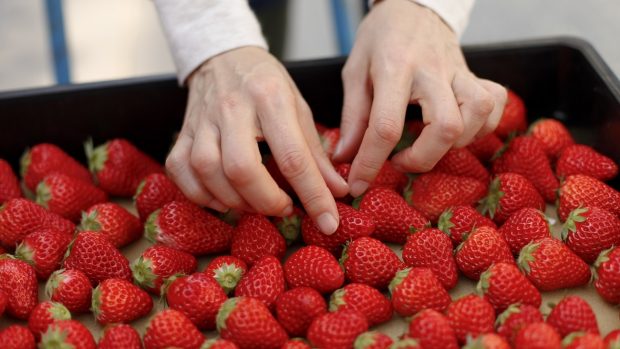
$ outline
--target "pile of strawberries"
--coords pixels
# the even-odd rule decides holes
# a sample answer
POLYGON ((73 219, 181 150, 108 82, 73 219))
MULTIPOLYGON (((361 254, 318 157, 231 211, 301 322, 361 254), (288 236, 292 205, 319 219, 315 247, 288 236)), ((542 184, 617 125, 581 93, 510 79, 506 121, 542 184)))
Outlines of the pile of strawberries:
MULTIPOLYGON (((0 348, 77 348, 330 348, 421 348, 425 349, 478 348, 620 348, 620 329, 602 338, 591 306, 578 296, 566 296, 544 317, 540 310, 541 292, 583 286, 593 280, 596 291, 610 304, 620 304, 620 237, 620 193, 604 182, 616 177, 618 169, 614 161, 586 145, 577 144, 563 124, 553 119, 540 119, 527 127, 524 103, 512 91, 498 130, 463 148, 450 150, 431 172, 418 175, 399 174, 387 161, 368 191, 361 197, 339 199, 340 226, 333 235, 323 235, 300 208, 284 219, 245 213, 216 214, 191 203, 165 174, 162 166, 124 139, 113 139, 100 146, 86 145, 88 169, 53 144, 37 144, 27 151, 21 162, 21 183, 5 160, 0 162, 0 313, 25 322, 0 329, 0 348), (408 330, 398 339, 370 329, 391 320, 394 314, 409 319, 408 330), (89 330, 71 316, 90 312, 105 329, 97 344, 89 330), (118 250, 143 236, 154 243, 131 262, 118 250), (456 286, 460 275, 478 282, 476 292, 454 300, 448 292, 456 286), (545 212, 546 204, 555 202, 563 227, 560 238, 553 237, 545 212), (109 198, 132 197, 138 217, 109 198), (150 321, 142 337, 130 324, 147 315, 150 321), (153 295, 166 303, 166 309, 153 314, 153 295), (197 271, 200 256, 213 257, 203 271, 197 271), (219 338, 205 338, 203 331, 217 330, 219 338), (39 282, 45 283, 45 295, 38 295, 39 282)), ((424 126, 417 120, 408 123, 397 149, 410 145, 424 126)), ((340 131, 317 125, 326 151, 332 153, 340 131)), ((291 190, 269 157, 264 163, 284 190, 291 190)), ((345 179, 351 164, 334 164, 345 179)))

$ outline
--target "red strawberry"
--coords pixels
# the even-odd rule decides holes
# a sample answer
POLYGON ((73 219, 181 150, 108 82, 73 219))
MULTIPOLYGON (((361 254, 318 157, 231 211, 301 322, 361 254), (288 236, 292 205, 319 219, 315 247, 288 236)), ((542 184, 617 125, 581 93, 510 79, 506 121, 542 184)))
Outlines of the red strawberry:
POLYGON ((525 207, 512 214, 503 224, 498 231, 505 239, 513 254, 517 255, 524 246, 533 241, 537 241, 546 237, 551 237, 551 232, 547 218, 542 211, 529 207, 525 207))
POLYGON ((502 337, 497 334, 493 333, 485 333, 474 339, 468 339, 467 344, 462 348, 465 349, 511 349, 511 348, 507 341, 502 337))
POLYGON ((393 342, 392 338, 385 334, 375 331, 369 331, 361 334, 357 337, 353 345, 355 349, 390 349, 393 342))
POLYGON ((285 239, 288 246, 298 240, 301 232, 301 224, 302 220, 305 215, 304 211, 297 207, 294 207, 293 213, 288 216, 284 217, 272 217, 272 222, 277 228, 285 239))
POLYGON ((118 348, 129 349, 142 349, 142 344, 140 336, 136 330, 131 325, 123 324, 119 324, 104 328, 103 335, 99 341, 98 349, 114 349, 118 348))
POLYGON ((20 325, 12 325, 0 330, 0 348, 21 349, 34 349, 36 345, 35 343, 35 339, 33 335, 28 328, 20 325))
POLYGON ((104 237, 101 234, 93 232, 79 232, 69 248, 68 256, 63 263, 64 269, 77 269, 85 273, 94 286, 106 279, 113 278, 120 278, 128 281, 132 281, 132 275, 127 258, 104 237))
POLYGON ((45 301, 38 304, 32 311, 28 319, 28 327, 38 341, 42 335, 52 323, 62 320, 71 320, 71 315, 68 309, 62 304, 50 301, 45 301))
POLYGON ((4 202, 14 198, 19 198, 22 196, 19 181, 17 177, 13 171, 9 163, 2 159, 0 159, 0 204, 4 203, 4 202))
POLYGON ((174 201, 186 201, 188 200, 172 180, 162 173, 151 173, 143 179, 139 185, 133 198, 133 200, 141 221, 145 221, 151 213, 168 203, 174 201))
POLYGON ((477 337, 482 334, 494 332, 495 312, 490 303, 478 296, 471 294, 457 300, 450 304, 446 312, 446 316, 455 332, 457 338, 460 343, 465 343, 467 336, 477 337))
POLYGON ((455 254, 455 258, 458 269, 467 277, 474 280, 478 280, 481 273, 488 269, 492 264, 502 262, 510 263, 514 264, 513 256, 507 244, 501 235, 493 227, 481 227, 475 229, 458 247, 455 254))
POLYGON ((256 299, 249 297, 235 297, 228 300, 221 306, 217 316, 217 328, 221 338, 233 341, 240 349, 251 348, 279 348, 287 341, 288 337, 285 331, 272 315, 264 303, 256 299))
POLYGON ((193 255, 164 245, 157 244, 146 249, 130 266, 133 274, 134 282, 144 289, 153 294, 159 295, 161 287, 165 279, 175 274, 190 274, 196 271, 197 267, 197 260, 193 255))
POLYGON ((606 181, 615 177, 618 172, 618 167, 614 160, 600 153, 588 146, 575 144, 567 147, 561 152, 556 165, 556 175, 561 178, 577 174, 587 175, 602 181, 606 181))
MULTIPOLYGON (((408 179, 404 173, 397 171, 389 161, 386 161, 382 166, 374 180, 369 186, 369 189, 377 187, 386 187, 398 192, 399 192, 406 186, 408 179)), ((341 163, 336 165, 335 164, 335 169, 343 179, 348 180, 351 164, 347 163, 341 163)))
POLYGON ((96 349, 96 343, 91 333, 86 326, 75 320, 61 320, 50 325, 47 330, 42 336, 41 342, 39 345, 40 348, 69 348, 92 349, 96 349))
POLYGON ((298 336, 305 337, 307 330, 314 318, 327 312, 327 305, 322 295, 312 288, 306 287, 297 287, 282 293, 277 299, 275 308, 278 321, 287 332, 292 336, 298 336))
POLYGON ((577 331, 583 331, 595 334, 599 334, 598 326, 595 313, 587 302, 580 297, 576 296, 568 296, 564 298, 556 305, 552 309, 546 320, 548 324, 554 327, 562 337, 566 337, 569 333, 577 331))
POLYGON ((418 341, 421 347, 427 349, 457 349, 459 348, 454 330, 451 326, 449 321, 445 316, 433 309, 425 309, 413 316, 409 324, 408 331, 405 335, 406 338, 412 338, 418 341))
POLYGON ((418 230, 431 225, 430 222, 423 214, 407 204, 400 194, 388 188, 382 187, 377 187, 369 190, 362 196, 359 205, 359 210, 371 216, 375 223, 375 230, 372 237, 384 242, 391 242, 401 244, 405 243, 412 229, 418 230))
POLYGON ((539 309, 536 307, 529 305, 512 304, 497 317, 496 326, 497 324, 497 333, 508 339, 510 343, 514 344, 518 332, 524 327, 530 324, 544 321, 543 317, 539 309))
POLYGON ((517 261, 519 268, 535 286, 539 291, 548 291, 579 286, 587 284, 591 276, 589 266, 572 252, 561 242, 549 237, 530 243, 523 248, 520 253, 517 261))
POLYGON ((265 155, 263 161, 265 167, 278 186, 284 191, 291 195, 296 193, 284 175, 282 174, 274 157, 270 155, 265 155))
POLYGON ((512 304, 517 303, 539 307, 541 303, 541 297, 540 293, 528 279, 521 273, 513 262, 509 263, 502 262, 491 265, 481 276, 476 288, 494 308, 498 313, 502 312, 512 304))
POLYGON ((308 343, 303 339, 299 338, 294 338, 287 340, 281 348, 282 349, 312 349, 308 343))
POLYGON ((528 207, 540 210, 545 210, 545 202, 531 182, 521 175, 514 173, 500 173, 491 182, 489 187, 487 196, 482 200, 482 212, 492 218, 498 224, 502 224, 513 214, 523 208, 528 207))
POLYGON ((396 312, 403 317, 411 316, 424 309, 433 309, 439 311, 444 311, 452 301, 450 296, 430 269, 426 268, 407 268, 398 272, 390 284, 389 290, 390 290, 392 304, 396 312))
POLYGON ((579 207, 598 207, 606 210, 620 217, 620 192, 595 178, 583 175, 573 175, 567 177, 560 187, 559 195, 558 214, 559 218, 563 221, 567 219, 570 212, 579 207))
POLYGON ((87 276, 79 270, 75 269, 66 270, 60 269, 51 274, 48 280, 45 288, 46 296, 52 301, 63 304, 69 311, 75 314, 88 312, 91 304, 92 290, 92 286, 87 276))
POLYGON ((6 293, 4 291, 0 290, 0 317, 2 316, 6 308, 8 301, 8 297, 6 293))
POLYGON ((620 303, 620 247, 613 247, 601 252, 594 265, 595 270, 594 274, 595 280, 594 285, 599 295, 608 302, 616 304, 620 303))
POLYGON ((432 228, 428 228, 412 234, 403 248, 402 255, 405 264, 410 267, 422 267, 431 269, 443 286, 448 290, 452 289, 457 283, 458 276, 456 263, 453 256, 452 247, 452 242, 448 236, 438 229, 432 228))
POLYGON ((232 236, 232 227, 198 206, 188 201, 174 201, 166 204, 160 209, 155 211, 150 215, 145 224, 145 235, 148 240, 160 243, 197 256, 206 254, 226 252, 230 247, 232 236))
POLYGON ((475 140, 467 146, 467 149, 482 162, 485 163, 491 160, 494 155, 502 148, 503 144, 499 137, 495 133, 491 133, 475 140))
POLYGON ((366 316, 369 326, 373 326, 387 322, 392 318, 392 306, 389 300, 380 292, 376 289, 365 284, 351 283, 333 293, 330 299, 329 309, 331 312, 349 309, 357 310, 366 316))
POLYGON ((198 272, 188 276, 182 276, 171 279, 169 285, 165 291, 166 302, 171 309, 175 309, 182 312, 201 330, 211 330, 215 329, 215 319, 219 308, 227 299, 226 295, 217 282, 206 274, 198 272))
POLYGON ((566 148, 575 143, 568 129, 558 120, 545 118, 541 118, 532 123, 529 128, 528 133, 529 136, 538 140, 542 144, 545 154, 553 161, 558 158, 561 152, 566 148))
POLYGON ((584 207, 582 208, 577 208, 570 213, 562 229, 562 238, 566 245, 576 254, 587 263, 590 264, 594 262, 599 254, 604 250, 620 244, 620 218, 613 214, 603 209, 596 207, 584 207))
POLYGON ((473 178, 484 182, 488 182, 490 176, 488 171, 476 157, 466 148, 453 148, 446 153, 433 168, 434 171, 453 175, 473 178))
POLYGON ((93 231, 101 233, 117 247, 122 247, 140 238, 142 234, 143 228, 142 224, 138 218, 116 203, 107 202, 91 206, 87 211, 82 213, 81 223, 78 229, 84 231, 93 231))
POLYGON ((605 336, 604 341, 606 348, 611 349, 617 349, 620 345, 620 329, 617 329, 610 332, 605 336))
POLYGON ((602 338, 597 334, 582 332, 573 332, 568 335, 564 338, 562 342, 563 348, 568 349, 608 349, 604 342, 602 338))
POLYGON ((285 291, 286 285, 284 278, 284 273, 279 260, 273 256, 265 256, 258 260, 242 278, 235 289, 235 297, 244 296, 253 297, 262 301, 272 310, 274 306, 279 295, 285 291))
POLYGON ((335 257, 326 250, 320 247, 311 245, 300 248, 289 257, 284 264, 284 274, 287 284, 292 288, 304 286, 310 287, 323 294, 332 292, 342 286, 344 282, 344 272, 335 257))
POLYGON ((345 270, 345 275, 348 280, 355 283, 362 283, 380 289, 386 288, 398 270, 405 268, 404 264, 394 252, 387 246, 378 240, 370 237, 361 237, 348 244, 343 253, 340 262, 343 266, 345 270))
POLYGON ((21 175, 27 188, 33 192, 38 184, 45 176, 55 172, 62 173, 71 177, 79 179, 85 182, 92 183, 92 179, 89 170, 54 144, 42 143, 33 147, 25 152, 21 159, 21 175))
POLYGON ((481 227, 486 226, 496 228, 495 224, 493 221, 479 213, 477 210, 470 206, 464 206, 462 205, 449 208, 444 211, 438 219, 438 228, 448 235, 452 239, 453 245, 458 246, 463 240, 463 236, 470 233, 476 227, 481 227))
POLYGON ((314 319, 308 331, 308 338, 313 346, 320 348, 327 348, 340 349, 351 348, 358 335, 368 330, 368 323, 364 315, 355 310, 341 310, 341 311, 326 313, 314 319))
POLYGON ((319 132, 320 141, 324 151, 328 155, 329 159, 334 152, 337 144, 340 138, 340 128, 329 128, 319 132))
POLYGON ((518 331, 514 343, 514 349, 562 349, 561 341, 561 337, 553 327, 543 322, 535 322, 527 325, 518 331))
POLYGON ((166 309, 157 313, 151 318, 144 335, 144 345, 145 349, 164 349, 173 347, 183 349, 199 349, 205 339, 203 335, 187 317, 182 312, 171 309, 166 309))
POLYGON ((138 149, 128 141, 124 139, 114 139, 94 148, 91 140, 85 144, 85 150, 89 165, 89 169, 93 174, 101 188, 109 194, 115 196, 131 197, 135 192, 141 181, 148 175, 152 173, 163 173, 163 167, 153 159, 138 149))
POLYGON ((228 294, 233 290, 234 290, 243 275, 247 272, 248 268, 245 262, 236 257, 225 255, 216 257, 209 263, 203 272, 212 277, 218 282, 226 294, 228 294))
POLYGON ((122 279, 110 278, 101 282, 93 292, 92 297, 92 310, 98 323, 104 325, 110 323, 119 323, 131 322, 148 314, 151 310, 153 306, 152 298, 149 294, 127 280, 122 279))
POLYGON ((105 202, 108 198, 106 193, 92 184, 73 178, 61 173, 53 173, 46 176, 36 187, 36 202, 46 208, 50 211, 74 222, 80 221, 81 212, 95 204, 105 202))
POLYGON ((231 255, 241 259, 250 266, 263 257, 269 255, 274 256, 278 259, 282 259, 286 251, 286 241, 277 229, 266 217, 259 214, 245 214, 241 219, 234 231, 231 248, 231 255))
POLYGON ((0 256, 0 290, 4 292, 8 297, 6 312, 13 317, 20 319, 27 319, 33 309, 38 303, 38 287, 35 270, 29 264, 5 254, 0 256))
POLYGON ((507 88, 507 98, 503 113, 495 132, 500 138, 504 139, 514 133, 524 132, 527 128, 526 108, 522 98, 513 91, 507 88))
POLYGON ((43 230, 32 233, 25 237, 21 244, 18 245, 15 252, 16 257, 23 260, 33 266, 36 272, 37 276, 40 280, 47 280, 53 271, 59 269, 60 264, 71 241, 71 237, 65 233, 52 230, 43 230))

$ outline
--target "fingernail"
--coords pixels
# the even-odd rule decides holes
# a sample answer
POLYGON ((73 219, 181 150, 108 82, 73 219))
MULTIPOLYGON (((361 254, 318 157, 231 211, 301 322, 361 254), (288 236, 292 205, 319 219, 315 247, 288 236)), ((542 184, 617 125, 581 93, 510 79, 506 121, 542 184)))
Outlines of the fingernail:
POLYGON ((282 211, 282 215, 283 217, 290 216, 293 212, 293 206, 288 206, 282 211))
POLYGON ((228 211, 229 208, 219 201, 220 200, 215 199, 210 202, 209 202, 208 206, 220 212, 224 212, 228 211))
POLYGON ((337 229, 338 227, 338 222, 335 217, 331 214, 327 212, 325 212, 318 216, 317 220, 317 224, 319 228, 324 234, 329 235, 333 234, 337 229))
POLYGON ((361 195, 366 191, 369 186, 369 183, 361 180, 356 180, 351 186, 351 190, 350 192, 352 197, 357 197, 361 195))
POLYGON ((342 154, 339 154, 342 152, 344 145, 343 139, 339 139, 339 140, 335 148, 333 155, 334 157, 338 157, 342 154))

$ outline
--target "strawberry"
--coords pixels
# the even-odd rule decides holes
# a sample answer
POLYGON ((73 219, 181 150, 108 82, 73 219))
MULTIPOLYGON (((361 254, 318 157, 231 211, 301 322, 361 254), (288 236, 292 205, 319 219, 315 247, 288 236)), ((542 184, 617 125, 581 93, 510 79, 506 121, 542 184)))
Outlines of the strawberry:
POLYGON ((274 157, 270 155, 263 156, 263 163, 265 167, 278 186, 284 191, 290 195, 296 194, 294 190, 284 175, 282 174, 274 157))
POLYGON ((558 216, 563 222, 567 219, 570 212, 579 207, 598 207, 606 210, 620 217, 620 192, 595 178, 584 175, 573 175, 567 177, 560 187, 559 193, 558 216))
POLYGON ((531 124, 528 130, 528 135, 533 138, 537 139, 542 145, 545 153, 549 159, 553 161, 558 158, 561 152, 566 148, 574 144, 575 143, 568 129, 558 120, 545 118, 541 118, 531 124))
POLYGON ((232 236, 232 227, 198 206, 188 201, 173 201, 166 204, 161 208, 155 211, 150 215, 145 224, 145 237, 152 242, 158 242, 168 246, 197 256, 206 254, 226 252, 230 247, 232 236))
POLYGON ((312 288, 306 287, 297 287, 282 293, 278 298, 276 302, 275 311, 278 321, 287 332, 292 336, 298 336, 305 337, 307 330, 314 318, 327 312, 327 306, 325 301, 321 294, 312 288))
POLYGON ((142 224, 139 219, 121 206, 115 203, 108 202, 94 205, 90 207, 87 211, 82 213, 81 223, 77 229, 81 231, 92 231, 99 232, 105 236, 115 246, 119 248, 137 240, 141 237, 143 229, 142 224))
POLYGON ((346 277, 350 282, 359 283, 363 283, 378 289, 383 289, 387 287, 397 271, 406 268, 404 264, 394 252, 387 246, 378 240, 370 237, 361 237, 347 244, 341 256, 340 262, 344 268, 346 277))
POLYGON ((330 159, 334 152, 340 138, 340 129, 336 127, 337 128, 330 128, 323 130, 319 132, 319 136, 323 149, 330 159))
POLYGON ((579 286, 587 284, 591 275, 588 265, 572 252, 564 244, 557 240, 549 237, 528 244, 520 252, 517 263, 520 269, 538 290, 543 291, 548 291, 579 286))
MULTIPOLYGON (((390 161, 386 161, 382 166, 374 180, 369 184, 369 189, 377 187, 386 187, 398 192, 400 192, 406 186, 408 179, 406 175, 394 168, 390 161)), ((347 181, 351 166, 351 163, 341 163, 336 165, 335 164, 335 169, 345 181, 347 181)))
POLYGON ((105 202, 108 198, 106 193, 92 184, 71 177, 61 173, 53 173, 46 176, 36 187, 36 202, 50 211, 74 222, 79 221, 81 212, 95 204, 105 202))
POLYGON ((0 317, 2 316, 6 308, 8 301, 8 297, 6 293, 4 291, 0 290, 0 317))
POLYGON ((582 332, 573 332, 568 335, 563 339, 562 344, 563 348, 570 349, 608 349, 604 342, 602 338, 597 334, 582 332))
POLYGON ((366 316, 369 326, 373 326, 387 322, 392 318, 392 306, 389 300, 380 292, 376 289, 365 284, 351 283, 333 293, 330 299, 329 310, 332 312, 348 309, 356 310, 366 316))
POLYGON ((482 334, 494 332, 495 312, 490 303, 484 299, 476 295, 470 294, 459 299, 450 304, 446 311, 446 315, 451 325, 454 330, 459 343, 465 343, 467 336, 477 337, 482 334))
POLYGON ((298 240, 301 232, 301 224, 302 220, 305 215, 304 211, 297 207, 294 207, 293 213, 288 216, 284 217, 272 217, 272 222, 277 228, 285 239, 288 246, 298 240))
POLYGON ((153 306, 152 299, 149 294, 127 280, 114 278, 103 280, 92 293, 92 310, 97 322, 103 325, 110 323, 119 323, 131 322, 148 314, 151 310, 153 306))
POLYGON ((308 343, 303 339, 299 338, 292 338, 285 342, 281 349, 312 349, 308 343))
POLYGON ((569 333, 577 331, 583 331, 595 334, 599 334, 598 326, 595 313, 587 302, 580 297, 576 296, 567 296, 560 301, 557 305, 553 306, 551 311, 546 320, 547 323, 555 328, 562 337, 566 337, 569 333))
POLYGON ((517 303, 539 307, 541 303, 541 297, 540 293, 528 279, 521 273, 513 262, 508 263, 504 262, 500 262, 492 265, 481 275, 477 287, 478 293, 484 296, 487 301, 493 306, 497 313, 502 312, 512 304, 517 303))
POLYGON ((368 214, 356 210, 350 206, 342 203, 336 202, 340 218, 340 222, 336 232, 330 235, 323 234, 314 223, 309 216, 305 216, 302 220, 302 235, 304 242, 308 245, 315 245, 326 249, 330 252, 335 255, 339 254, 344 243, 350 240, 353 240, 359 237, 368 236, 374 231, 375 227, 374 220, 368 214))
POLYGON ((127 258, 102 235, 94 232, 80 232, 73 241, 68 251, 68 255, 62 264, 65 269, 77 269, 86 274, 93 285, 96 285, 105 279, 114 278, 120 278, 128 281, 132 281, 132 275, 127 258))
POLYGON ((282 259, 286 251, 286 242, 284 238, 277 229, 266 217, 259 214, 245 214, 239 222, 234 231, 231 248, 231 255, 239 258, 251 266, 261 258, 269 255, 274 256, 278 259, 282 259))
POLYGON ((511 251, 514 255, 518 255, 521 249, 530 242, 539 240, 551 236, 550 226, 546 216, 542 211, 529 207, 525 207, 513 213, 498 230, 500 234, 506 241, 511 251))
POLYGON ((272 315, 263 302, 251 297, 235 297, 227 300, 220 308, 217 317, 217 329, 221 337, 234 342, 240 349, 251 348, 279 348, 287 341, 288 337, 285 331, 272 315))
POLYGON ((332 292, 342 286, 344 282, 344 272, 335 257, 322 247, 312 246, 305 246, 296 251, 288 258, 284 264, 284 274, 287 284, 292 288, 304 286, 310 287, 323 294, 332 292))
POLYGON ((616 304, 620 303, 620 248, 616 247, 612 247, 602 252, 594 263, 595 272, 593 272, 595 281, 594 284, 596 290, 601 297, 608 302, 616 304))
POLYGON ((456 263, 453 256, 452 247, 452 242, 448 236, 438 229, 432 228, 427 228, 413 234, 411 236, 403 247, 402 257, 406 265, 410 267, 421 267, 431 269, 443 286, 448 290, 452 289, 456 286, 458 276, 456 263))
POLYGON ((409 324, 407 333, 403 336, 407 338, 412 338, 418 341, 421 347, 427 349, 457 349, 459 348, 454 330, 451 326, 449 321, 443 314, 432 309, 425 309, 414 315, 409 324))
POLYGON ((10 199, 18 198, 22 197, 19 181, 8 162, 0 158, 0 204, 1 204, 10 199))
POLYGON ((404 317, 411 316, 424 309, 433 309, 439 311, 444 311, 452 301, 450 296, 430 269, 426 268, 407 268, 399 271, 391 282, 389 288, 393 307, 398 314, 404 317))
POLYGON ((521 175, 514 173, 500 173, 490 183, 487 196, 482 201, 482 213, 488 216, 498 224, 502 224, 514 213, 523 208, 528 207, 540 210, 545 210, 545 202, 531 182, 521 175))
POLYGON ((481 227, 476 229, 456 248, 455 259, 458 269, 467 277, 474 280, 478 280, 481 273, 488 269, 492 264, 502 262, 514 264, 513 256, 507 244, 501 235, 493 227, 481 227))
POLYGON ((285 291, 286 285, 283 270, 279 260, 273 256, 264 256, 256 262, 242 278, 235 289, 235 297, 245 296, 255 298, 264 302, 268 308, 273 309, 278 296, 285 291))
POLYGON ((185 196, 172 180, 162 173, 151 173, 142 180, 138 186, 133 198, 133 201, 141 221, 144 222, 152 212, 162 207, 166 204, 173 201, 185 201, 189 200, 185 196))
POLYGON ((91 304, 92 290, 92 286, 86 274, 76 269, 65 270, 61 269, 52 273, 48 280, 45 288, 46 296, 52 301, 63 304, 69 311, 75 314, 88 312, 91 304))
POLYGON ((617 329, 610 332, 605 336, 604 341, 606 348, 611 349, 618 349, 620 346, 620 329, 617 329))
POLYGON ((358 336, 353 344, 355 349, 390 349, 393 342, 392 338, 385 334, 375 331, 369 331, 363 333, 358 336))
POLYGON ((599 254, 604 250, 620 244, 620 218, 606 210, 595 207, 581 207, 573 210, 569 215, 564 224, 561 235, 564 242, 571 250, 587 263, 590 264, 594 262, 599 254))
POLYGON ((618 172, 618 167, 614 160, 598 152, 591 147, 584 145, 575 144, 567 147, 561 152, 556 165, 556 175, 561 178, 577 174, 587 175, 602 181, 606 181, 615 177, 618 172))
POLYGON ((62 320, 71 320, 71 315, 68 309, 62 304, 50 301, 45 301, 38 304, 32 311, 28 319, 28 327, 38 341, 42 335, 52 323, 62 320))
POLYGON ((561 341, 561 337, 553 327, 543 322, 536 322, 527 325, 519 330, 514 341, 514 349, 562 349, 561 341))
POLYGON ((27 319, 33 309, 38 303, 38 286, 35 271, 30 265, 9 255, 5 254, 0 256, 0 290, 4 292, 8 297, 6 308, 6 312, 13 317, 20 319, 27 319))
POLYGON ((452 148, 436 164, 433 169, 436 172, 440 172, 458 176, 470 177, 487 183, 490 177, 489 173, 479 160, 466 148, 452 148))
POLYGON ((511 349, 511 348, 507 341, 501 336, 497 334, 493 333, 487 333, 481 335, 473 340, 471 337, 467 340, 467 344, 462 349, 511 349))
POLYGON ((212 277, 217 281, 227 295, 233 290, 234 290, 243 275, 247 272, 248 268, 245 262, 236 257, 224 255, 216 257, 210 262, 203 272, 212 277))
POLYGON ((211 330, 215 329, 215 319, 219 308, 227 298, 225 293, 215 280, 204 273, 199 272, 186 276, 172 277, 167 283, 168 285, 164 292, 166 301, 169 307, 182 312, 201 330, 211 330))
POLYGON ((39 345, 40 348, 69 348, 92 349, 96 349, 96 343, 91 333, 86 326, 75 320, 60 320, 62 321, 57 321, 50 325, 47 330, 42 336, 41 342, 39 345))
POLYGON ((200 348, 201 349, 238 349, 238 347, 234 342, 227 340, 221 339, 217 338, 219 339, 211 339, 204 342, 200 348))
POLYGON ((98 344, 98 349, 114 349, 118 348, 129 349, 142 349, 142 344, 140 336, 136 330, 131 325, 123 324, 117 324, 105 328, 98 344))
POLYGON ((476 139, 466 147, 476 158, 483 163, 489 162, 497 152, 502 148, 503 144, 500 138, 494 133, 490 133, 480 138, 476 139))
POLYGON ((382 187, 377 187, 369 190, 362 196, 359 202, 359 210, 367 214, 372 217, 375 223, 375 231, 371 236, 383 242, 391 242, 401 244, 405 243, 410 233, 411 229, 421 229, 430 225, 430 222, 423 214, 407 204, 400 194, 388 188, 382 187))
POLYGON ((530 305, 512 304, 497 317, 496 326, 497 324, 497 333, 509 340, 510 343, 514 344, 518 332, 524 327, 530 324, 544 321, 543 316, 538 308, 530 305))
POLYGON ((358 335, 368 330, 368 323, 364 315, 355 310, 350 309, 334 312, 330 312, 322 315, 314 319, 308 330, 308 338, 314 347, 323 348, 343 349, 352 347, 354 342, 358 335))
POLYGON ((437 223, 438 228, 449 236, 452 240, 454 246, 458 246, 463 240, 463 236, 470 233, 475 227, 481 227, 486 226, 496 228, 496 226, 494 222, 481 214, 475 209, 473 207, 460 205, 446 209, 440 216, 437 223))
POLYGON ((205 339, 203 335, 187 317, 182 312, 172 309, 166 309, 157 313, 151 318, 144 335, 144 349, 164 349, 173 347, 183 349, 199 349, 205 339))
POLYGON ((143 251, 140 257, 133 262, 130 267, 132 271, 134 282, 138 285, 152 294, 159 295, 161 287, 165 279, 175 274, 190 274, 196 271, 197 267, 197 260, 193 255, 164 245, 157 244, 150 247, 143 251))
POLYGON ((38 183, 46 176, 52 173, 61 173, 88 183, 92 183, 91 175, 86 167, 85 167, 61 149, 55 145, 46 143, 40 143, 25 152, 20 161, 21 169, 21 176, 24 180, 25 185, 29 190, 34 191, 38 183))
POLYGON ((114 139, 94 148, 92 139, 85 143, 85 150, 88 161, 88 167, 101 188, 109 194, 113 196, 131 197, 135 192, 141 181, 148 175, 152 173, 163 173, 163 167, 153 159, 138 149, 128 141, 124 139, 114 139))
POLYGON ((52 230, 41 230, 27 235, 21 243, 17 247, 15 253, 16 257, 23 260, 33 266, 37 275, 38 279, 43 281, 48 279, 52 272, 58 269, 69 245, 71 241, 71 237, 65 233, 52 230))
POLYGON ((510 135, 516 133, 524 132, 527 128, 526 108, 524 103, 520 96, 510 89, 507 89, 507 98, 503 113, 499 123, 495 131, 496 135, 505 140, 510 135))
POLYGON ((35 339, 33 335, 28 328, 20 325, 11 325, 1 330, 0 331, 0 348, 21 349, 34 349, 36 345, 35 343, 35 339))

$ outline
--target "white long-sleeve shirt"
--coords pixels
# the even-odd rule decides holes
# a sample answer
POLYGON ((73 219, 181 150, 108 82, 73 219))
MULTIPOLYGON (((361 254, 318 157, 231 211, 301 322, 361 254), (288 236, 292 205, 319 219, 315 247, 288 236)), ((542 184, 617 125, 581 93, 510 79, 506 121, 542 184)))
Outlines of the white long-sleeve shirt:
MULTIPOLYGON (((154 0, 170 46, 177 71, 179 83, 183 84, 191 72, 208 59, 223 52, 246 46, 255 46, 267 48, 267 43, 262 35, 260 25, 248 4, 248 0, 154 0)), ((416 0, 414 1, 433 10, 460 36, 465 29, 474 0, 416 0)))

